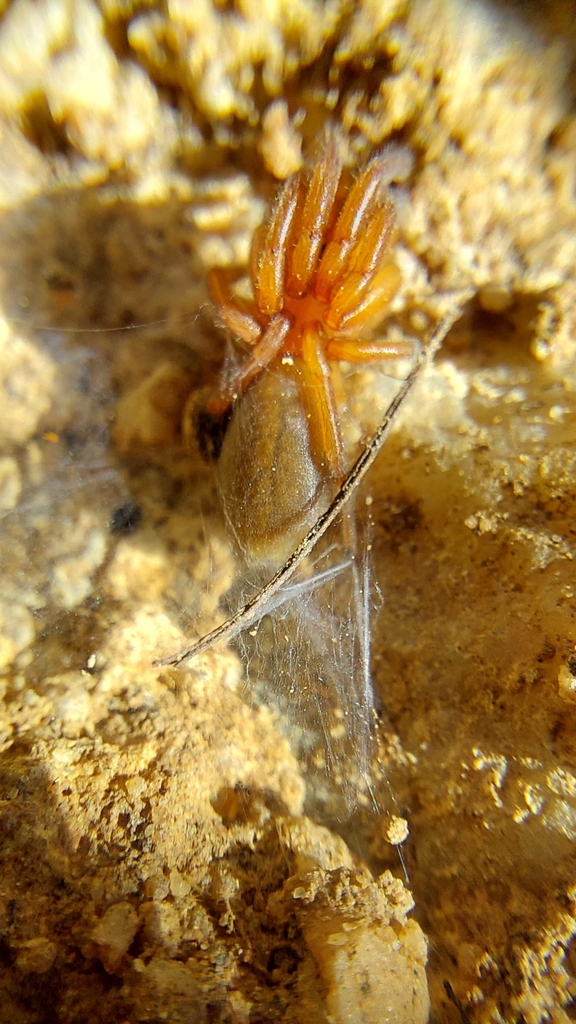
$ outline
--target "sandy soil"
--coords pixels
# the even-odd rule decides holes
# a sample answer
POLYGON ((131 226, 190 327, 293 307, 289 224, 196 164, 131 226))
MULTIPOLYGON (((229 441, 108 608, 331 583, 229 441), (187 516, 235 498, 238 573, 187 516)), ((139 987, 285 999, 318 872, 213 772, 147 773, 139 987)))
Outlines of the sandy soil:
MULTIPOLYGON (((576 804, 575 472, 576 468, 574 5, 370 0, 357 4, 268 2, 154 4, 18 0, 5 5, 0 30, 0 390, 0 859, 0 1021, 17 1022, 416 1022, 432 1019, 445 1024, 573 1020, 576 804), (469 295, 439 357, 409 399, 359 501, 371 498, 373 576, 379 607, 372 629, 373 670, 381 728, 372 774, 373 804, 361 792, 353 816, 338 823, 326 809, 354 768, 340 761, 326 783, 311 778, 298 759, 288 691, 278 699, 277 660, 263 641, 249 663, 232 650, 212 650, 182 670, 154 668, 153 662, 215 624, 243 572, 222 518, 213 473, 183 441, 183 416, 192 395, 215 381, 225 345, 208 300, 205 274, 212 266, 245 265, 252 233, 279 181, 298 167, 327 122, 337 125, 352 167, 391 136, 412 150, 415 170, 395 194, 399 227, 395 257, 404 279, 387 329, 420 340, 460 294, 469 295)), ((350 424, 373 418, 388 384, 371 368, 351 384, 350 424)), ((313 684, 297 645, 281 661, 299 694, 313 684)))

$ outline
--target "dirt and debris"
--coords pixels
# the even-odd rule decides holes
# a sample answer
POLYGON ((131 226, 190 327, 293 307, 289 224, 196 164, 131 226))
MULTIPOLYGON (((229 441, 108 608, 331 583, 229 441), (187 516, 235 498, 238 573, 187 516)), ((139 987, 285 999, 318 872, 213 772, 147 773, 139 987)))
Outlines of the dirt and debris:
MULTIPOLYGON (((576 431, 576 142, 573 3, 522 4, 453 0, 363 0, 359 3, 148 3, 19 0, 2 6, 0 30, 0 750, 0 1022, 146 1021, 423 1022, 429 1017, 442 1024, 561 1024, 575 1018, 576 685, 574 440, 576 431), (373 671, 386 737, 373 797, 386 810, 381 818, 364 806, 342 837, 304 814, 308 784, 274 707, 246 700, 242 662, 233 651, 214 650, 180 672, 152 666, 215 623, 239 570, 210 469, 183 443, 182 422, 192 393, 213 383, 226 346, 207 299, 206 272, 213 266, 246 266, 251 236, 279 180, 300 166, 326 122, 337 126, 353 167, 391 137, 413 152, 413 172, 394 192, 400 230, 394 255, 403 277, 390 330, 420 340, 460 288, 474 295, 398 424, 368 482, 375 580, 384 599, 373 627, 373 671)), ((378 374, 370 369, 358 380, 357 405, 379 398, 378 374)))

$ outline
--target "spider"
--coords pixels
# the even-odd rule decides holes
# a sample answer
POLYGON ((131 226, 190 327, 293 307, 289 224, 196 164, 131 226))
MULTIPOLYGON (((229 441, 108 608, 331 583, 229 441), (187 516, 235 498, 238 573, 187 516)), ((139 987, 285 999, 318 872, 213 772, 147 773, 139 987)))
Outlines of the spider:
POLYGON ((329 495, 341 484, 346 472, 343 440, 339 424, 341 413, 337 368, 338 362, 359 363, 412 355, 412 344, 372 337, 400 283, 400 272, 389 256, 394 234, 394 209, 387 190, 390 181, 402 176, 403 155, 389 149, 374 156, 351 182, 343 168, 335 136, 329 134, 311 168, 294 174, 281 186, 264 223, 254 232, 249 268, 253 300, 232 293, 233 273, 213 268, 207 283, 223 324, 250 352, 233 376, 206 404, 206 413, 216 419, 231 416, 218 461, 218 471, 226 515, 246 556, 253 561, 280 561, 329 502, 329 495))

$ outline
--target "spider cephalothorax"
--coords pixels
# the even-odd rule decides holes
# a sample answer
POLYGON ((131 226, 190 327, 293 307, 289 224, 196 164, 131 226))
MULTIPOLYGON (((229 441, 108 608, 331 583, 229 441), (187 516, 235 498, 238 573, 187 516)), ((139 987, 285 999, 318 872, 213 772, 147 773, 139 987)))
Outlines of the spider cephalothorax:
POLYGON ((353 180, 343 170, 335 137, 329 135, 314 165, 290 177, 280 188, 266 220, 254 233, 250 260, 251 300, 230 293, 230 274, 213 269, 209 277, 211 293, 224 324, 251 349, 249 354, 227 385, 207 403, 209 412, 220 417, 238 403, 222 449, 220 477, 227 514, 246 553, 305 527, 325 499, 330 486, 339 485, 346 472, 333 377, 335 362, 360 363, 411 354, 412 346, 405 342, 392 342, 372 337, 400 283, 400 274, 389 253, 394 231, 394 209, 386 189, 398 169, 398 156, 385 152, 376 155, 353 180), (257 503, 274 473, 274 496, 264 503, 268 509, 260 516, 257 503), (259 426, 250 432, 247 423, 255 404, 258 410, 259 426), (253 452, 261 436, 264 454, 259 463, 253 452), (268 368, 275 372, 265 388, 261 382, 268 368), (277 408, 292 406, 287 421, 277 408), (244 423, 235 431, 233 419, 241 414, 244 423), (282 509, 282 492, 287 493, 287 508, 282 509), (243 519, 250 523, 245 529, 238 522, 243 519))

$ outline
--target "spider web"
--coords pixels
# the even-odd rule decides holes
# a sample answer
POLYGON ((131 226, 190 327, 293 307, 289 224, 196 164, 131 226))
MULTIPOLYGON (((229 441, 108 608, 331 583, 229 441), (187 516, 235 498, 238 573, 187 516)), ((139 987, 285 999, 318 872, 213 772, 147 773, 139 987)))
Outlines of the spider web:
MULTIPOLYGON (((367 807, 380 811, 381 795, 375 798, 376 782, 371 768, 378 750, 374 731, 381 710, 375 706, 370 667, 372 619, 377 605, 376 589, 372 586, 370 560, 371 520, 362 488, 291 580, 269 599, 254 623, 234 630, 233 641, 242 659, 246 680, 246 698, 255 704, 271 704, 276 709, 278 726, 288 737, 305 773, 307 792, 306 808, 310 816, 340 830, 357 811, 367 807)), ((378 366, 348 375, 349 407, 357 404, 360 391, 363 405, 372 405, 373 429, 403 380, 408 362, 398 360, 392 373, 378 366)), ((244 567, 226 601, 231 613, 258 593, 267 575, 244 567)), ((343 422, 344 430, 359 426, 349 412, 343 422)))
MULTIPOLYGON (((246 680, 245 698, 255 705, 274 706, 278 728, 287 736, 304 772, 307 790, 306 810, 313 819, 338 827, 360 807, 376 806, 371 765, 375 752, 373 732, 376 713, 370 675, 371 617, 376 600, 370 580, 369 523, 348 504, 346 512, 347 540, 344 544, 342 523, 337 521, 299 572, 269 603, 262 620, 237 635, 234 641, 242 659, 246 680)), ((49 661, 61 662, 63 667, 85 668, 88 637, 94 628, 84 606, 70 613, 54 591, 53 567, 58 538, 73 531, 80 499, 94 521, 93 532, 107 532, 113 510, 131 497, 131 479, 110 445, 106 427, 116 397, 90 344, 68 345, 65 334, 48 330, 37 336, 69 378, 75 396, 74 431, 52 450, 40 482, 29 472, 18 506, 5 514, 0 524, 3 541, 5 577, 23 581, 32 577, 38 598, 34 612, 43 619, 46 650, 37 644, 29 675, 41 678, 49 661)), ((241 568, 226 601, 232 609, 261 587, 262 576, 241 568)), ((378 413, 386 406, 386 398, 398 383, 380 371, 370 370, 369 377, 387 385, 379 394, 378 413)), ((171 596, 192 626, 195 610, 186 602, 189 586, 171 596)))
POLYGON ((259 702, 272 702, 278 711, 280 727, 286 732, 304 770, 307 786, 307 807, 312 817, 330 821, 346 819, 360 800, 366 800, 369 788, 374 707, 370 673, 370 617, 371 599, 369 566, 365 544, 360 540, 357 552, 349 552, 334 535, 301 577, 287 586, 272 600, 261 622, 239 634, 234 641, 241 655, 251 698, 259 702))

